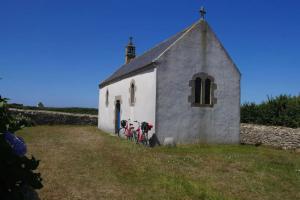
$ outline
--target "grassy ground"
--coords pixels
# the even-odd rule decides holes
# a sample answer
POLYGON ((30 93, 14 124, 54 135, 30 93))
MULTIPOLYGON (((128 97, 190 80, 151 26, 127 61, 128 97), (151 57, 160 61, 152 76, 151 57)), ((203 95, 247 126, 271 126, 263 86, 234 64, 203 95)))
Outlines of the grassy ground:
POLYGON ((40 198, 44 200, 79 199, 89 200, 110 199, 235 199, 251 200, 255 199, 290 200, 300 199, 300 154, 263 147, 228 145, 215 146, 211 145, 189 145, 172 148, 161 147, 152 149, 142 147, 109 135, 105 134, 93 127, 75 126, 38 126, 40 127, 27 128, 18 132, 27 142, 29 149, 29 154, 33 154, 38 158, 42 160, 39 169, 44 179, 44 188, 39 192, 40 198))

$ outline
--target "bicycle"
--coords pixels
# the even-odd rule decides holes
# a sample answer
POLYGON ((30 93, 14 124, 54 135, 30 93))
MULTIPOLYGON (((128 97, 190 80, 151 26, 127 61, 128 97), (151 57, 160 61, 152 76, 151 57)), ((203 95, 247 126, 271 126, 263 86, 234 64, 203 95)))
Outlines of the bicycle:
POLYGON ((126 120, 122 120, 121 123, 121 127, 118 132, 118 136, 120 137, 124 135, 128 140, 132 140, 133 138, 134 133, 133 132, 134 128, 132 123, 130 123, 130 119, 126 120))
POLYGON ((141 136, 142 138, 141 125, 140 126, 141 123, 137 121, 133 121, 135 122, 139 125, 138 126, 136 130, 134 130, 134 138, 136 143, 138 144, 141 140, 142 139, 141 136))
POLYGON ((136 136, 136 143, 140 143, 146 146, 150 145, 149 144, 148 132, 153 128, 153 125, 149 124, 151 123, 143 122, 141 123, 137 121, 133 121, 137 123, 138 123, 138 127, 134 132, 136 136))

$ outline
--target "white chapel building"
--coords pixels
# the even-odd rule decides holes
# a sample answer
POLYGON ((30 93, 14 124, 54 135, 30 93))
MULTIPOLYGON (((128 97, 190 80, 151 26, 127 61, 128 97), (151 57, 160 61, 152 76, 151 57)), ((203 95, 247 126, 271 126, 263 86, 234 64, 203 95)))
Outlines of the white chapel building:
POLYGON ((135 56, 135 47, 131 39, 126 48, 126 63, 99 85, 99 111, 98 126, 101 130, 112 133, 116 132, 120 126, 120 120, 127 119, 150 122, 154 127, 149 134, 155 133, 159 141, 163 142, 165 138, 172 138, 178 143, 221 143, 225 144, 240 143, 240 84, 241 76, 240 72, 205 19, 204 20, 205 10, 201 8, 201 19, 192 25, 154 47, 140 56, 135 56))

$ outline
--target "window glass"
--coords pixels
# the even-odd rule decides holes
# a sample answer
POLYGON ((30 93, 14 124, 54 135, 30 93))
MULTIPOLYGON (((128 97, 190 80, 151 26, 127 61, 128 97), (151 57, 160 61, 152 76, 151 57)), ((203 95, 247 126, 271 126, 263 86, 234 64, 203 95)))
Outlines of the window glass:
POLYGON ((201 96, 202 90, 201 92, 202 87, 201 89, 202 85, 202 81, 201 78, 196 78, 195 81, 195 103, 200 104, 201 102, 201 96))
POLYGON ((211 104, 211 81, 210 79, 206 79, 205 82, 205 99, 204 97, 205 101, 205 104, 211 104))
POLYGON ((109 91, 107 89, 106 94, 106 102, 105 102, 107 106, 109 102, 109 91))
POLYGON ((135 94, 135 86, 133 82, 131 85, 130 94, 131 92, 130 96, 130 100, 131 104, 134 104, 135 94))

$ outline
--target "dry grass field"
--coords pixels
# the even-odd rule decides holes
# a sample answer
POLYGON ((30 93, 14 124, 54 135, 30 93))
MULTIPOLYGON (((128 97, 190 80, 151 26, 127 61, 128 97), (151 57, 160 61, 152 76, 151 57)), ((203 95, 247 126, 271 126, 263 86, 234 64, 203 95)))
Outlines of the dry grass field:
POLYGON ((25 129, 18 132, 27 142, 29 151, 28 155, 32 154, 41 160, 39 169, 43 178, 44 188, 38 192, 41 200, 90 200, 113 199, 236 199, 251 200, 255 199, 286 200, 293 200, 300 199, 300 154, 264 147, 243 146, 235 145, 184 145, 174 148, 160 147, 152 149, 143 147, 101 132, 94 127, 84 126, 39 126, 25 129))

